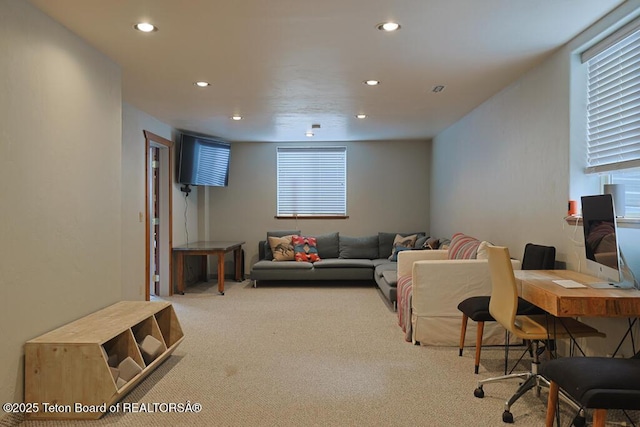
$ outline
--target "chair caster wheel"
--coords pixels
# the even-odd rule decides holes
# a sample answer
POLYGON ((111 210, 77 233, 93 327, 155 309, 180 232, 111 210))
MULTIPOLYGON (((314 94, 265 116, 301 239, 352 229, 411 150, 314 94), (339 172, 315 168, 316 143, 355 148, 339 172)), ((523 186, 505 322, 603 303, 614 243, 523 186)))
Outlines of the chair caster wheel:
POLYGON ((484 392, 482 387, 479 387, 474 390, 474 396, 478 398, 483 398, 484 396, 484 392))
POLYGON ((504 411, 502 415, 502 419, 504 423, 514 423, 513 413, 512 415, 512 413, 508 411, 504 411))
POLYGON ((586 424, 586 420, 584 416, 576 415, 576 416, 571 424, 575 427, 584 427, 586 424))

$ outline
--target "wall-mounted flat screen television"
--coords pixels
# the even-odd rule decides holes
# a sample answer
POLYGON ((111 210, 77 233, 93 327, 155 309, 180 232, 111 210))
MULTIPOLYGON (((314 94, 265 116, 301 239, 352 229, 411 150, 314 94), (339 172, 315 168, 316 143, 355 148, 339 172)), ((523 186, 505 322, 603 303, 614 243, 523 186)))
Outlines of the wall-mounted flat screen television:
POLYGON ((224 187, 228 186, 230 155, 231 147, 228 143, 204 137, 186 134, 182 134, 180 148, 178 163, 178 182, 185 185, 206 186, 217 186, 224 187))

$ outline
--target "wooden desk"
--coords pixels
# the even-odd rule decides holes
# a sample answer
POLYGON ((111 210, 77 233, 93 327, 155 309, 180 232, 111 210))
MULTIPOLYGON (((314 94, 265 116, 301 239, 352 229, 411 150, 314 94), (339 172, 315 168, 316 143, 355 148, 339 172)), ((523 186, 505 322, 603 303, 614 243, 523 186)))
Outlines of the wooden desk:
POLYGON ((514 274, 518 283, 518 291, 520 296, 551 314, 558 317, 640 317, 640 291, 635 289, 621 289, 613 288, 609 289, 591 288, 565 288, 551 281, 569 279, 587 285, 602 282, 602 280, 592 276, 568 270, 515 270, 514 274))
POLYGON ((184 294, 184 257, 190 255, 200 255, 203 257, 202 261, 203 275, 206 281, 208 276, 207 269, 207 255, 217 255, 218 292, 224 296, 224 255, 229 252, 234 251, 235 277, 236 282, 242 280, 241 273, 242 253, 241 248, 245 241, 201 241, 179 246, 173 248, 173 253, 177 261, 177 282, 178 293, 184 294))

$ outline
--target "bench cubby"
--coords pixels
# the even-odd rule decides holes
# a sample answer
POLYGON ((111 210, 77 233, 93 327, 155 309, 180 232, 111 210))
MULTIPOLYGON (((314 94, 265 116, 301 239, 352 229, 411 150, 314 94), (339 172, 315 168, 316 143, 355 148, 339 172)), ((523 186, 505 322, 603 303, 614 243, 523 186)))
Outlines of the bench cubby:
MULTIPOLYGON (((76 411, 76 405, 94 408, 107 408, 121 399, 160 364, 167 359, 184 338, 181 326, 171 304, 167 302, 122 301, 26 342, 25 347, 25 402, 38 404, 40 411, 24 415, 30 419, 99 419, 105 412, 100 410, 76 411), (111 369, 130 357, 140 367, 141 371, 126 382, 120 381, 119 387, 111 369), (149 335, 160 342, 158 354, 146 362, 138 345, 149 335), (59 412, 45 411, 45 402, 50 409, 54 404, 59 412)), ((129 368, 134 367, 130 361, 125 361, 129 368)))

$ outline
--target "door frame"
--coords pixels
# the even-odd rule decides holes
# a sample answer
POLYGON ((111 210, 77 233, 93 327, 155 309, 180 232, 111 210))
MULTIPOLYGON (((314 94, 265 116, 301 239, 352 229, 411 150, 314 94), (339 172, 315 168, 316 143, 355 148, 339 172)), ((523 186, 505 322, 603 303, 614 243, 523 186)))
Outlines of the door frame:
POLYGON ((151 272, 151 249, 150 245, 151 235, 151 222, 149 181, 151 174, 151 168, 150 149, 153 143, 157 144, 168 149, 168 162, 166 175, 168 182, 168 217, 167 221, 168 229, 168 233, 169 275, 168 281, 169 285, 169 296, 173 295, 172 277, 173 273, 171 256, 173 244, 172 243, 172 208, 173 204, 172 200, 173 180, 173 142, 144 129, 145 143, 145 300, 150 301, 150 285, 149 280, 151 272))

